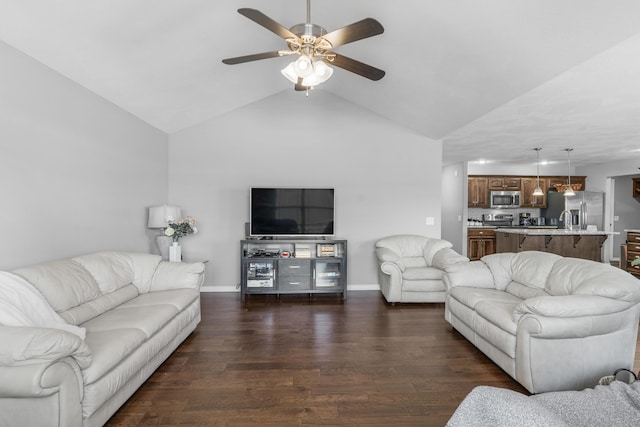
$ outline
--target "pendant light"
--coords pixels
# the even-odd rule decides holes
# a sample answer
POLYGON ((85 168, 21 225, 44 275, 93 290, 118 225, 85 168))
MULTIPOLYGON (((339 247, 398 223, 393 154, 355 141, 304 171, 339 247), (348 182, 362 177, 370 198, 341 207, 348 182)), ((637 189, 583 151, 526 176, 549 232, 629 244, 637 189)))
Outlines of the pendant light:
POLYGON ((542 148, 537 147, 539 148, 534 148, 537 154, 537 159, 536 163, 537 167, 537 184, 532 194, 534 196, 542 196, 544 195, 543 191, 540 186, 540 174, 539 167, 540 163, 539 158, 539 152, 542 148))
POLYGON ((574 150, 571 148, 566 148, 565 151, 567 151, 568 165, 568 184, 566 189, 563 194, 566 197, 575 196, 575 193, 571 185, 571 169, 570 156, 570 152, 574 150))

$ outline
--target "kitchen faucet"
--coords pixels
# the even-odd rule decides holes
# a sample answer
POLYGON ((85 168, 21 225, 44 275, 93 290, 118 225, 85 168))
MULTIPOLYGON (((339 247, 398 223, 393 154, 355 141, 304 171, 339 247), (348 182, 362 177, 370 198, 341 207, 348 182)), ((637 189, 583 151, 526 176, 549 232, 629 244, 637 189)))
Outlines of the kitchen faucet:
POLYGON ((572 230, 572 215, 570 211, 568 210, 563 210, 560 215, 559 220, 562 221, 565 216, 564 223, 565 230, 572 230))

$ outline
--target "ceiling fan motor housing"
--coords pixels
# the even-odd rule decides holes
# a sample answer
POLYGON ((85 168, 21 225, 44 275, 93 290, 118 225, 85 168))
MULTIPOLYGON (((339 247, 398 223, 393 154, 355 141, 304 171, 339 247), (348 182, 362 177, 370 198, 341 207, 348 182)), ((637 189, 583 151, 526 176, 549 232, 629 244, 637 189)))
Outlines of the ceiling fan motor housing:
POLYGON ((328 33, 323 27, 318 25, 309 23, 300 23, 302 24, 297 24, 291 27, 290 30, 293 33, 299 36, 309 36, 320 37, 328 33))

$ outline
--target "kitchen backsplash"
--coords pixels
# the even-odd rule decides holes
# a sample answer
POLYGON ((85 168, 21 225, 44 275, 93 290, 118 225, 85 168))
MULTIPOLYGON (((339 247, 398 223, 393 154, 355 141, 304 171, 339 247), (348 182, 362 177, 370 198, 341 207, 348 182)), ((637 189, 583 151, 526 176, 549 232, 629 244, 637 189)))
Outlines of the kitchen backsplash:
POLYGON ((481 222, 484 214, 489 214, 493 215, 500 214, 506 214, 513 215, 513 225, 518 225, 518 220, 520 213, 530 213, 530 216, 536 218, 540 217, 540 209, 530 208, 502 209, 469 208, 468 209, 468 219, 472 221, 481 222))

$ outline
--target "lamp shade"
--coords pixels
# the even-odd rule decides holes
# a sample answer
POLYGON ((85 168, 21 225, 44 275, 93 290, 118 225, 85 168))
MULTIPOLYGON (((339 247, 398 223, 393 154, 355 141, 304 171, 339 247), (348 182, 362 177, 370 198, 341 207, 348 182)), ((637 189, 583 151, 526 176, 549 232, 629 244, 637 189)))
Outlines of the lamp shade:
POLYGON ((149 207, 148 225, 146 226, 149 228, 163 228, 168 225, 167 218, 170 217, 177 219, 181 217, 181 208, 176 206, 164 205, 159 206, 155 206, 149 207))

